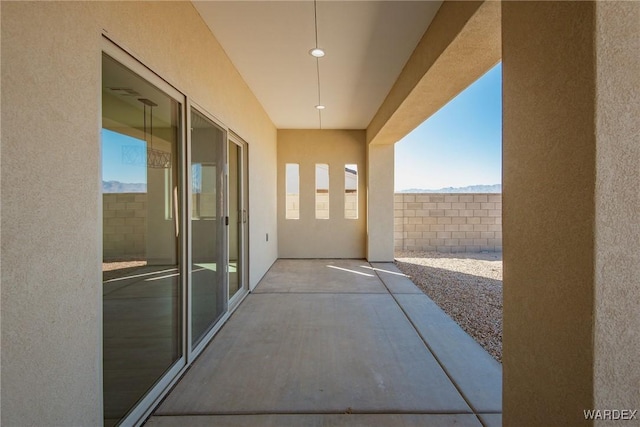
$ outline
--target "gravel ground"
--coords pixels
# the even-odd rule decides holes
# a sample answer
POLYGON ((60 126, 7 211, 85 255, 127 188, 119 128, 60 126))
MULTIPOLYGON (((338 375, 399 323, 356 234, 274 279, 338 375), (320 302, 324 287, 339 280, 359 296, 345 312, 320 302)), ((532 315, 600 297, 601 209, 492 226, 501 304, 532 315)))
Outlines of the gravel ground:
POLYGON ((491 354, 498 362, 502 362, 502 258, 500 253, 474 253, 448 254, 428 252, 395 252, 396 264, 400 270, 411 278, 413 282, 491 354))

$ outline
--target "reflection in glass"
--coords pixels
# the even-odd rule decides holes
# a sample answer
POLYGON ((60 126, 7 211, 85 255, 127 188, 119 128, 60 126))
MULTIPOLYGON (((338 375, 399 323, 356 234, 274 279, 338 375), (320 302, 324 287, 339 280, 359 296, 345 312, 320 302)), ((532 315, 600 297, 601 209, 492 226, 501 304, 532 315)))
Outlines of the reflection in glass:
POLYGON ((103 232, 103 351, 104 425, 111 426, 120 421, 181 356, 180 274, 178 231, 176 225, 178 190, 178 147, 180 131, 180 104, 161 91, 108 56, 103 54, 102 117, 101 147, 102 157, 103 232))
POLYGON ((357 164, 346 164, 345 167, 345 219, 358 219, 358 169, 357 164))
POLYGON ((223 204, 224 160, 223 154, 225 139, 224 132, 212 122, 196 111, 191 110, 191 164, 192 208, 191 219, 192 239, 191 292, 192 314, 191 318, 192 334, 192 348, 195 348, 226 310, 227 302, 224 286, 225 264, 223 260, 224 226, 223 204))
POLYGON ((316 164, 316 219, 329 219, 329 166, 326 164, 316 164))
POLYGON ((229 169, 229 229, 229 298, 233 297, 240 288, 240 277, 242 269, 240 253, 240 247, 242 243, 242 238, 243 216, 241 210, 241 199, 242 195, 241 188, 242 158, 241 147, 230 141, 228 142, 229 169))
POLYGON ((299 165, 295 164, 287 163, 285 167, 286 190, 286 206, 285 219, 300 219, 299 196, 299 165))

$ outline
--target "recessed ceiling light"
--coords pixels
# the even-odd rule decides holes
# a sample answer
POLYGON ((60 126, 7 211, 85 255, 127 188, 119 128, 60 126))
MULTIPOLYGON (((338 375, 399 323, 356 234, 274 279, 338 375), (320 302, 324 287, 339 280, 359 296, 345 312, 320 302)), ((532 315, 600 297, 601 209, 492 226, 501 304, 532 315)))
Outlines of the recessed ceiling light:
POLYGON ((316 47, 316 48, 310 50, 309 53, 310 55, 315 57, 318 58, 325 56, 325 52, 323 49, 319 48, 316 47))
POLYGON ((321 110, 325 109, 325 106, 323 105, 316 105, 315 108, 319 110, 321 110))

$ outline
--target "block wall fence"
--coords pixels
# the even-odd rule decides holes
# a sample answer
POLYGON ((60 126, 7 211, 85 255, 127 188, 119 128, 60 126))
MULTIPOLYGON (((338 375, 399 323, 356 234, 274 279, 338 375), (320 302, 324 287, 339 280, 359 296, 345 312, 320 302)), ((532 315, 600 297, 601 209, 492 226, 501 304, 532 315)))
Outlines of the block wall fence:
POLYGON ((394 250, 415 251, 431 251, 448 253, 457 252, 502 252, 502 194, 467 194, 395 193, 394 198, 394 250))
POLYGON ((103 228, 104 232, 103 245, 103 258, 107 259, 146 258, 147 214, 147 193, 103 193, 103 228))
MULTIPOLYGON (((418 193, 395 193, 394 198, 394 249, 410 251, 463 252, 502 252, 502 194, 450 194, 418 193)), ((137 257, 144 256, 146 245, 146 194, 104 194, 103 209, 105 234, 104 251, 105 258, 137 257)), ((288 198, 287 209, 293 208, 293 201, 288 198)))

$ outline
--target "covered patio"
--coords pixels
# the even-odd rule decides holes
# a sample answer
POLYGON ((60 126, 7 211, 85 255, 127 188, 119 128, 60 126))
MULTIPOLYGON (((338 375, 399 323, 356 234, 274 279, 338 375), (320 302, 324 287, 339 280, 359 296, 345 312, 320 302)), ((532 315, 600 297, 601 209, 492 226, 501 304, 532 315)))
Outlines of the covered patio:
POLYGON ((437 425, 488 426, 501 425, 502 367, 391 263, 369 263, 363 260, 299 260, 279 259, 253 292, 244 301, 147 422, 149 426, 261 425, 265 426, 388 425, 411 426, 437 425))
POLYGON ((640 130, 637 111, 640 104, 640 2, 398 1, 197 2, 2 1, 1 260, 1 425, 6 426, 102 426, 118 419, 122 427, 142 425, 255 424, 393 425, 501 422, 509 427, 606 425, 610 421, 586 419, 595 410, 636 410, 640 401, 640 285, 640 130), (394 259, 394 144, 498 62, 502 61, 504 318, 502 384, 499 366, 387 263, 394 259), (107 409, 131 387, 109 386, 109 362, 131 369, 152 364, 154 349, 125 336, 131 348, 146 350, 144 358, 111 357, 109 325, 127 333, 111 303, 101 268, 110 243, 141 259, 111 259, 115 262, 138 261, 179 270, 163 324, 145 303, 125 312, 163 328, 161 338, 172 349, 159 378, 152 378, 115 418, 107 409), (214 306, 194 293, 215 249, 216 267, 225 265, 231 273, 209 283, 222 296, 214 306), (104 176, 104 165, 124 165, 142 147, 141 165, 160 158, 138 178, 104 176), (147 196, 110 204, 109 183, 147 185, 147 196), (313 175, 330 169, 329 219, 314 201, 328 191, 313 175), (103 156, 103 134, 120 134, 119 155, 103 156), (287 218, 287 196, 298 194, 299 218, 287 218), (298 185, 287 192, 286 169, 298 170, 298 185), (207 328, 198 329, 199 303, 207 308, 207 328), (345 185, 346 176, 358 171, 358 187, 345 185), (324 59, 309 55, 315 46, 327 50, 324 59), (307 261, 316 258, 368 259, 364 261, 307 261), (358 190, 357 220, 350 203, 358 190))

